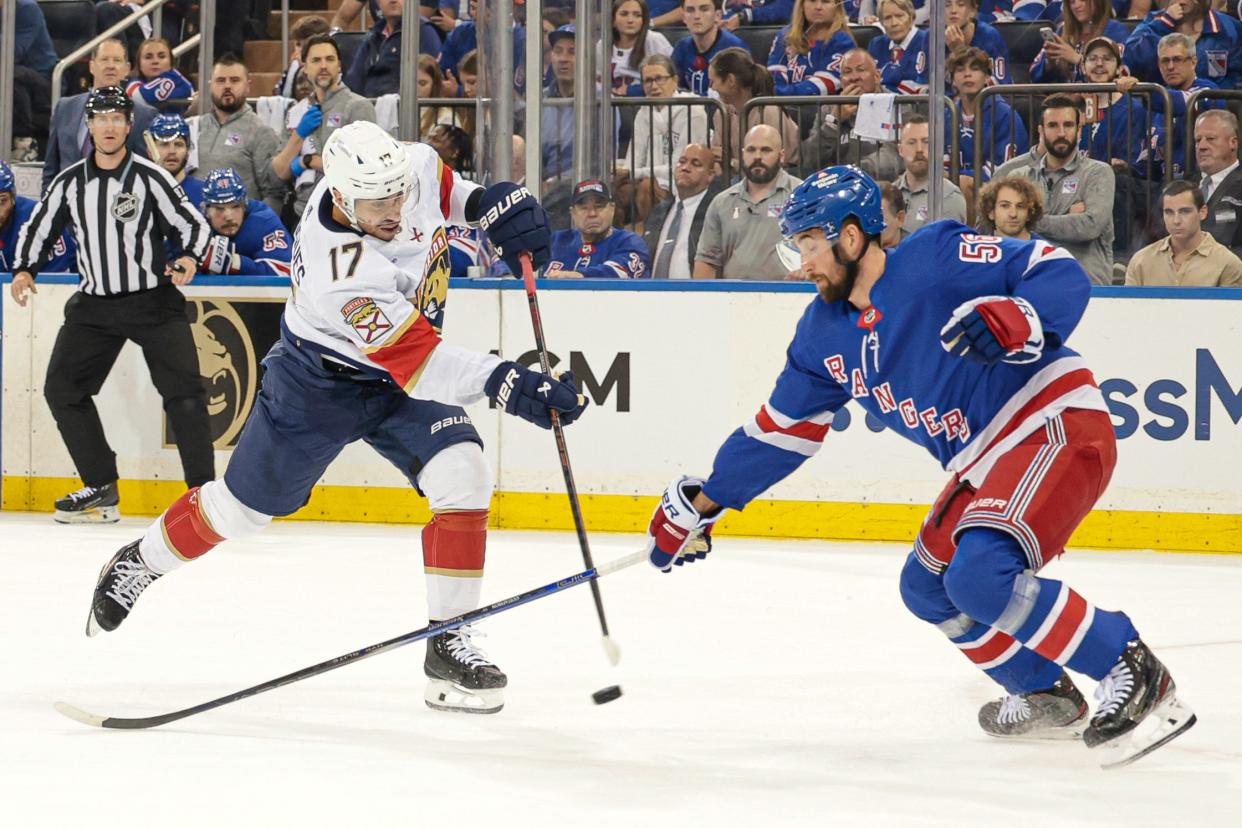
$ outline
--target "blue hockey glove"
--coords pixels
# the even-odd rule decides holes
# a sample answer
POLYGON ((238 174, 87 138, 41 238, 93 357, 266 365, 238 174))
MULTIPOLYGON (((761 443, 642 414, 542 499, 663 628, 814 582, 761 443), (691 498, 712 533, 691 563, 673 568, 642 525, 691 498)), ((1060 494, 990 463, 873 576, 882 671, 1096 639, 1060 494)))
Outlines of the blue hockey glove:
POLYGON ((517 363, 509 361, 500 363, 485 384, 485 394, 503 407, 505 411, 547 429, 552 428, 551 411, 558 411, 561 425, 569 425, 579 417, 588 404, 584 396, 579 395, 572 372, 565 372, 558 378, 527 369, 517 363))
POLYGON ((514 274, 522 274, 519 253, 526 252, 531 253, 533 268, 539 269, 550 260, 550 233, 547 214, 537 200, 526 188, 510 182, 501 182, 486 188, 479 202, 479 223, 500 256, 514 274))
POLYGON ((1020 364, 1038 360, 1042 355, 1044 340, 1042 324, 1034 308, 1025 299, 1005 296, 988 296, 971 300, 958 306, 940 333, 942 347, 949 353, 980 363, 991 364, 1001 361, 1020 364))
POLYGON ((704 482, 701 478, 683 476, 674 480, 665 491, 649 525, 648 556, 650 563, 662 572, 670 572, 671 568, 705 558, 712 548, 711 529, 723 513, 723 508, 710 516, 701 515, 692 505, 704 482))
POLYGON ((323 113, 321 109, 318 105, 313 105, 304 114, 300 120, 295 130, 299 137, 305 139, 317 130, 322 123, 323 117, 323 113))

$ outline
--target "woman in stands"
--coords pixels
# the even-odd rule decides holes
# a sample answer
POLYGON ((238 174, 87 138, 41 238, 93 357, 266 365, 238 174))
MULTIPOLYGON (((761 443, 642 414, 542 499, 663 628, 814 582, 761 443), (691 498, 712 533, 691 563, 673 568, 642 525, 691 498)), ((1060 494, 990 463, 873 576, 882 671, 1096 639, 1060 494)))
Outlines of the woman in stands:
POLYGON ((613 94, 619 96, 643 96, 640 68, 644 59, 649 55, 655 54, 671 56, 673 49, 666 36, 650 29, 650 12, 646 0, 615 0, 612 4, 612 34, 613 40, 610 64, 613 94))
POLYGON ((131 98, 140 99, 163 113, 180 114, 184 112, 195 90, 188 79, 173 67, 172 49, 169 41, 161 37, 153 37, 145 40, 139 45, 137 75, 128 85, 126 91, 131 98))
POLYGON ((833 95, 840 91, 839 67, 843 54, 857 46, 849 31, 846 13, 837 0, 796 0, 790 23, 779 31, 774 39, 768 62, 768 69, 772 76, 776 95, 833 95))
MULTIPOLYGON (((417 79, 417 94, 419 99, 445 97, 443 74, 436 59, 428 54, 420 54, 418 62, 417 79)), ((419 134, 425 136, 429 134, 436 124, 459 125, 460 119, 455 113, 454 108, 443 106, 428 106, 420 104, 420 125, 419 134)))
POLYGON ((881 70, 881 82, 887 91, 907 95, 921 95, 927 92, 928 72, 927 50, 928 36, 926 30, 915 28, 916 11, 911 0, 880 0, 877 10, 885 33, 875 37, 868 43, 868 50, 881 70))
POLYGON ((1113 8, 1109 0, 1069 0, 1063 4, 1063 22, 1057 27, 1056 36, 1046 41, 1031 67, 1031 80, 1035 83, 1065 83, 1086 81, 1086 67, 1084 61, 1085 46, 1096 38, 1103 37, 1124 45, 1130 31, 1121 23, 1113 18, 1113 8))
MULTIPOLYGON (((709 84, 724 105, 734 172, 738 167, 741 136, 753 126, 763 123, 774 127, 781 133, 785 152, 785 167, 796 166, 799 160, 800 133, 797 124, 778 106, 762 106, 751 110, 744 129, 741 123, 741 112, 750 98, 774 95, 773 78, 766 68, 756 63, 749 52, 740 48, 729 48, 717 53, 712 59, 708 68, 709 84)), ((713 135, 720 135, 725 127, 721 122, 720 112, 713 114, 713 135)), ((723 148, 714 145, 713 150, 720 160, 723 148)))

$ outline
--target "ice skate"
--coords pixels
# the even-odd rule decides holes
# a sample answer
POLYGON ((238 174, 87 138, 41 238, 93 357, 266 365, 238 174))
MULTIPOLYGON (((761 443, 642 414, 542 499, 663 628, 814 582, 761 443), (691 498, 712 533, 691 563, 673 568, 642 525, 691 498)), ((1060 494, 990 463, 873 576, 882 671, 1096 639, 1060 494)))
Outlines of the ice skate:
POLYGON ((980 709, 978 718, 980 726, 989 735, 1002 738, 1045 739, 1080 739, 1086 727, 1089 708, 1084 698, 1068 675, 1063 673, 1050 689, 1020 694, 1013 694, 986 704, 980 709))
POLYGON ((1101 752, 1101 766, 1105 768, 1121 767, 1139 759, 1185 732, 1197 721, 1194 713, 1177 699, 1174 681, 1168 671, 1140 639, 1136 639, 1127 645, 1119 660, 1100 683, 1095 694, 1099 706, 1083 736, 1088 748, 1099 748, 1101 752))
POLYGON ((86 631, 91 638, 102 631, 113 631, 125 620, 142 592, 160 575, 147 568, 140 557, 138 541, 134 541, 121 549, 105 566, 101 572, 95 588, 86 631))
POLYGON ((120 517, 118 508, 119 498, 116 482, 97 487, 86 486, 55 501, 54 521, 62 524, 115 523, 120 517))
POLYGON ((475 633, 471 625, 464 626, 442 633, 428 640, 424 669, 429 680, 425 694, 426 704, 433 709, 458 712, 479 713, 497 713, 504 707, 503 690, 507 684, 507 676, 473 644, 471 638, 475 633))

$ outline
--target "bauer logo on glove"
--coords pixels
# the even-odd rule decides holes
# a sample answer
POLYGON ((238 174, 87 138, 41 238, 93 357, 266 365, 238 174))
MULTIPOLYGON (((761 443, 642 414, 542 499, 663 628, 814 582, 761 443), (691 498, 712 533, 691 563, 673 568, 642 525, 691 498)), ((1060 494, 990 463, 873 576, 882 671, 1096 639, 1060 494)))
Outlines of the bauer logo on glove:
POLYGON ((663 495, 649 526, 648 557, 651 564, 663 572, 669 572, 673 566, 678 566, 704 558, 711 549, 711 528, 723 513, 723 508, 708 516, 700 514, 693 504, 705 481, 700 478, 682 476, 672 482, 663 495))

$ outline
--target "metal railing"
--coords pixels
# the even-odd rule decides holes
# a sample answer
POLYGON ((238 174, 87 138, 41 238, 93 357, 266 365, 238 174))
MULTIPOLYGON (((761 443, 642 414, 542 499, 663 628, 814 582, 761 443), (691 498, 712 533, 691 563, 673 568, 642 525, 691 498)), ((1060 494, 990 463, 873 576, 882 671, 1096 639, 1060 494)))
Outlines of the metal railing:
MULTIPOLYGON (((1199 101, 1218 100, 1223 102, 1216 107, 1202 107, 1205 111, 1211 108, 1230 108, 1237 116, 1239 107, 1242 107, 1242 90, 1203 88, 1194 91, 1187 97, 1183 138, 1184 140, 1185 163, 1182 171, 1183 177, 1189 178, 1193 170, 1198 170, 1197 157, 1194 151, 1195 142, 1194 135, 1194 127, 1197 117, 1202 114, 1199 101), (1236 106, 1230 107, 1230 102, 1235 102, 1236 106)), ((1174 125, 1170 124, 1169 133, 1174 125)), ((1172 148, 1168 151, 1172 153, 1172 148)))
POLYGON ((16 7, 16 3, 7 2, 0 4, 0 158, 7 161, 11 153, 12 141, 13 112, 15 73, 16 7))
POLYGON ((718 99, 696 96, 661 98, 655 97, 633 98, 613 98, 612 106, 623 113, 627 110, 637 110, 633 120, 634 130, 625 153, 608 162, 615 174, 620 160, 627 159, 630 173, 636 176, 643 171, 638 160, 640 156, 649 162, 645 165, 648 177, 661 178, 671 182, 672 170, 681 151, 688 144, 694 143, 721 149, 721 161, 723 169, 728 169, 732 156, 728 129, 713 129, 712 110, 720 117, 722 125, 727 114, 725 107, 718 99), (655 117, 659 108, 667 107, 671 130, 660 138, 655 127, 655 117), (638 135, 638 120, 644 112, 648 113, 646 121, 646 135, 638 135), (702 119, 696 125, 696 115, 692 109, 702 109, 702 119), (661 140, 662 148, 657 153, 657 140, 661 140), (660 167, 664 168, 663 172, 656 172, 660 167))

